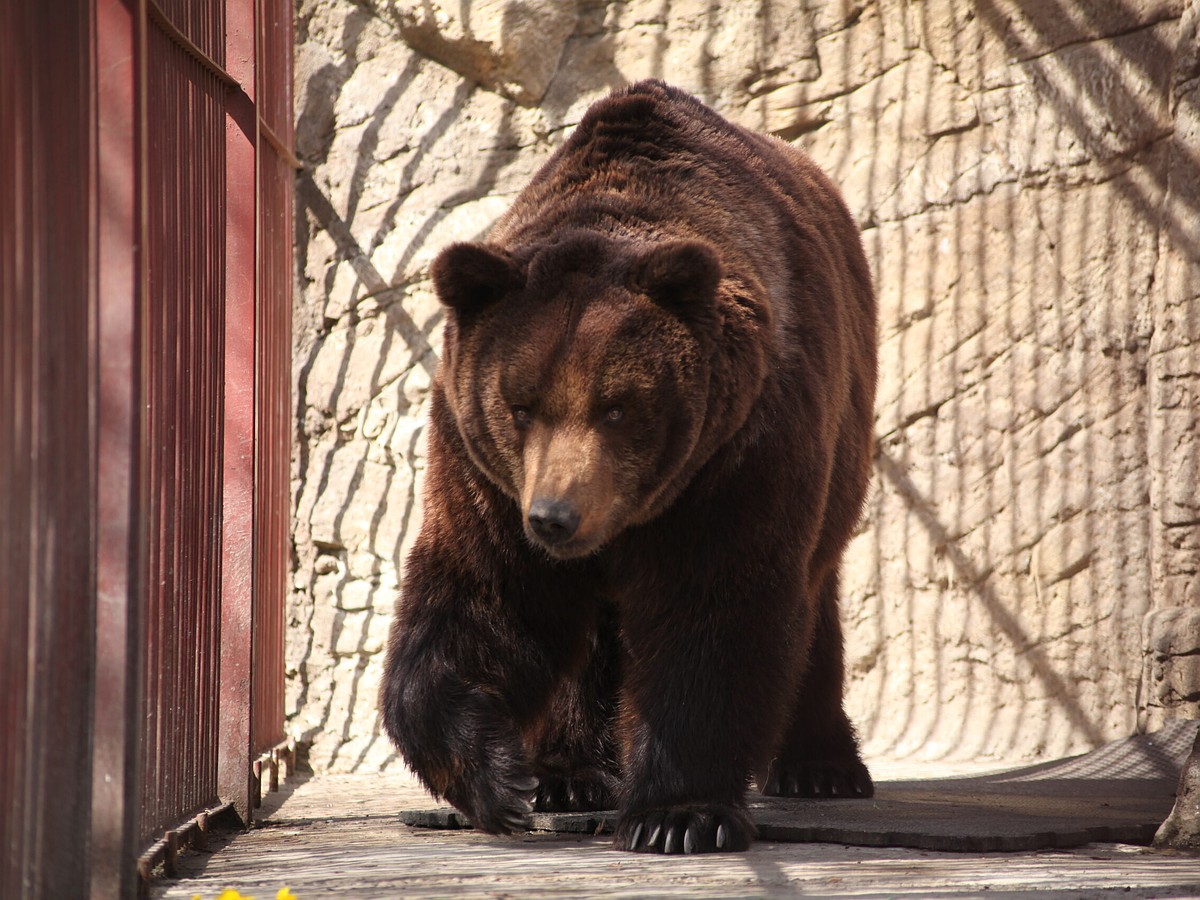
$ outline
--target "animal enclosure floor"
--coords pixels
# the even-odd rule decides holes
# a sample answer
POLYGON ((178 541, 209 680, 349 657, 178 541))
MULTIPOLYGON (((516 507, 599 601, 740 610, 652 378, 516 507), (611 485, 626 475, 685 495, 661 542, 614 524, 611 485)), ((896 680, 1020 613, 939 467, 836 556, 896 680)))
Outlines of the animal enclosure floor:
MULTIPOLYGON (((750 795, 749 808, 761 839, 770 841, 842 843, 863 846, 890 846, 943 851, 975 852, 1065 849, 1102 841, 1149 845, 1158 827, 1171 811, 1181 766, 1193 744, 1196 723, 1179 721, 1155 734, 1130 737, 1077 757, 1012 770, 966 776, 881 781, 872 800, 804 800, 750 795)), ((613 832, 615 812, 534 814, 533 830, 587 834, 613 832)), ((450 829, 470 827, 465 818, 450 806, 400 811, 401 822, 420 827, 450 829)))
MULTIPOLYGON (((400 811, 422 811, 436 825, 438 805, 406 774, 325 775, 297 779, 266 800, 254 830, 212 840, 212 852, 187 854, 180 862, 181 879, 157 881, 151 896, 164 900, 214 898, 226 887, 261 900, 271 900, 284 885, 298 898, 473 897, 926 897, 1200 897, 1200 856, 1158 852, 1116 840, 1145 840, 1153 832, 1136 820, 1167 815, 1176 776, 1194 733, 1194 724, 1182 723, 1154 738, 1131 738, 1078 758, 1001 773, 953 772, 927 764, 873 764, 880 785, 876 799, 864 801, 762 801, 753 811, 763 837, 748 853, 679 857, 620 853, 611 849, 611 835, 540 831, 501 839, 473 831, 409 826, 401 822, 400 811), (922 840, 941 847, 949 837, 960 839, 960 853, 914 848, 922 840), (986 842, 971 844, 980 835, 1006 838, 1009 852, 993 851, 986 842), (1029 834, 1038 835, 1039 846, 1059 849, 1027 850, 1029 834), (1097 836, 1105 841, 1062 849, 1097 836), (1045 827, 1031 827, 1029 815, 1045 827)), ((591 813, 591 831, 604 816, 591 813)))

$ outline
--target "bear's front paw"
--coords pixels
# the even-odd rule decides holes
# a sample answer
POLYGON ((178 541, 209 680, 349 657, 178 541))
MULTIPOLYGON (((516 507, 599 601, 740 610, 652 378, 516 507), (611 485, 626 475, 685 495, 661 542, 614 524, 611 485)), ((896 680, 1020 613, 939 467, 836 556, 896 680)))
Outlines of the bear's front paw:
POLYGON ((695 804, 652 809, 623 815, 616 826, 615 845, 617 849, 638 852, 671 854, 746 851, 756 833, 744 809, 732 806, 695 804))
POLYGON ((518 769, 499 771, 490 766, 469 776, 456 779, 444 792, 445 799, 466 815, 474 827, 493 834, 503 834, 527 830, 538 780, 531 772, 518 769))
POLYGON ((615 792, 601 778, 589 776, 578 776, 542 775, 534 797, 533 808, 539 812, 566 812, 608 810, 616 807, 615 792))
POLYGON ((874 785, 866 766, 857 758, 845 759, 815 759, 799 761, 784 761, 776 759, 771 762, 767 776, 761 788, 761 793, 766 796, 831 799, 858 799, 871 797, 874 793, 874 785))

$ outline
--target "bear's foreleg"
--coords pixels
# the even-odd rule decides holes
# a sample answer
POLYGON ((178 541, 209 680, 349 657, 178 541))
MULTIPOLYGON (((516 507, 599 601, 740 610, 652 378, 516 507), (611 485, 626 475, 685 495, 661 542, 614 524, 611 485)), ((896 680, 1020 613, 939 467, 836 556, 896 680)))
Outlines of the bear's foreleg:
POLYGON ((694 586, 690 597, 686 590, 627 611, 624 625, 630 653, 623 697, 624 789, 616 833, 617 848, 645 852, 679 853, 747 850, 755 831, 745 809, 744 795, 753 768, 771 752, 791 684, 787 677, 790 659, 786 632, 771 615, 760 614, 772 604, 761 605, 753 599, 764 592, 751 583, 735 586, 729 582, 694 586))
POLYGON ((423 541, 424 534, 407 562, 403 600, 389 640, 381 698, 382 723, 411 768, 433 793, 463 811, 476 827, 498 834, 525 828, 539 782, 522 740, 522 731, 544 711, 554 687, 582 643, 581 626, 563 612, 567 604, 542 603, 522 590, 522 572, 508 577, 486 574, 487 552, 475 553, 471 567, 460 565, 463 556, 446 551, 444 540, 423 541))

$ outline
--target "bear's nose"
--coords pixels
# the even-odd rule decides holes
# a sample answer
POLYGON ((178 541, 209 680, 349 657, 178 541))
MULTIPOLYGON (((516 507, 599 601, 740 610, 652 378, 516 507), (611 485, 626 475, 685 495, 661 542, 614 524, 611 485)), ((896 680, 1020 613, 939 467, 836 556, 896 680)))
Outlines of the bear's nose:
POLYGON ((528 521, 533 531, 541 540, 552 545, 566 542, 575 534, 580 522, 580 515, 571 504, 565 501, 541 498, 533 500, 528 513, 528 521))

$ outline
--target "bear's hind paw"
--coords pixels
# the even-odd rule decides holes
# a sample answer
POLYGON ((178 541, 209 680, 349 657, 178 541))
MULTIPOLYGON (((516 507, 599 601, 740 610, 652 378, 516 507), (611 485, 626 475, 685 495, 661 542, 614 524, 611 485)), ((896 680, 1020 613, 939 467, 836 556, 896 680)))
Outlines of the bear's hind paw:
POLYGON ((865 799, 874 795, 874 785, 866 766, 856 758, 851 760, 807 760, 800 762, 783 762, 777 759, 773 760, 761 789, 762 795, 794 798, 847 799, 865 799))
POLYGON ((608 785, 597 779, 585 777, 567 777, 556 775, 542 775, 533 800, 533 809, 538 812, 569 812, 607 810, 615 808, 615 795, 608 785))
POLYGON ((636 852, 674 854, 717 852, 740 852, 748 849, 756 831, 743 809, 724 805, 687 805, 654 809, 622 816, 617 825, 614 845, 618 849, 636 852))

